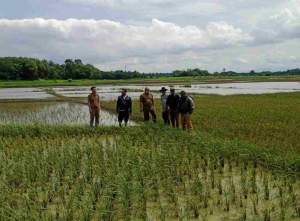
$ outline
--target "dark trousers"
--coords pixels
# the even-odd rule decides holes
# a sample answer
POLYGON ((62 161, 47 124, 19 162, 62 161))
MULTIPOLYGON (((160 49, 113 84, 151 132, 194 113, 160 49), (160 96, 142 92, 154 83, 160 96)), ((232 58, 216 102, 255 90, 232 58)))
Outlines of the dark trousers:
POLYGON ((153 122, 156 122, 156 114, 154 110, 145 110, 143 111, 144 113, 144 121, 149 121, 150 119, 150 114, 151 114, 153 122))
POLYGON ((121 126, 121 124, 124 119, 125 124, 126 126, 129 120, 129 112, 127 111, 119 111, 118 117, 118 121, 121 126))
POLYGON ((94 120, 95 122, 95 126, 98 126, 99 124, 100 113, 100 109, 98 108, 91 108, 90 111, 90 126, 92 127, 94 124, 94 120))
POLYGON ((169 115, 169 111, 166 111, 162 112, 162 117, 165 125, 169 125, 170 124, 169 115))
POLYGON ((170 112, 170 120, 173 128, 174 127, 179 128, 179 115, 178 111, 174 110, 171 109, 170 112))

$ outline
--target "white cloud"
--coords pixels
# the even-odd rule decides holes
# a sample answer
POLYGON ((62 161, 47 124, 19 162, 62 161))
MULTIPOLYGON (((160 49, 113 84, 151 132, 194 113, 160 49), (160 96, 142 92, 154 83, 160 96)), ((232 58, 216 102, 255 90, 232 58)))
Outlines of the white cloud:
POLYGON ((116 62, 122 59, 130 57, 151 57, 159 55, 178 54, 188 51, 192 51, 222 48, 243 44, 252 41, 251 37, 240 29, 234 27, 224 22, 214 23, 209 23, 204 29, 194 26, 188 26, 184 27, 154 19, 150 25, 142 26, 127 25, 117 22, 106 20, 83 20, 73 19, 61 20, 37 18, 33 19, 12 20, 0 19, 0 44, 1 48, 0 55, 4 56, 13 55, 33 56, 64 59, 70 57, 80 57, 90 62, 95 63, 116 62))
POLYGON ((124 68, 125 63, 129 69, 136 69, 142 71, 168 71, 180 68, 198 67, 213 70, 220 70, 224 67, 228 69, 242 70, 270 68, 270 69, 295 67, 300 58, 300 51, 296 50, 300 44, 300 0, 274 0, 270 1, 252 0, 232 0, 228 1, 212 0, 69 0, 25 0, 28 7, 22 8, 17 0, 3 1, 1 7, 0 16, 17 19, 0 19, 0 56, 31 56, 50 59, 61 62, 66 58, 78 57, 101 68, 110 69, 124 68), (38 16, 57 19, 33 18, 38 16), (18 19, 23 17, 33 19, 18 19), (67 19, 71 17, 77 19, 67 19))

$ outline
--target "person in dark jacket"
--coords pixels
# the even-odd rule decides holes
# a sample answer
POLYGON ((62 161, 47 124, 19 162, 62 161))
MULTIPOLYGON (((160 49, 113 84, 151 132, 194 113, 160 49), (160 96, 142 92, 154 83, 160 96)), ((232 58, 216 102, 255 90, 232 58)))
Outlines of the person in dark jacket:
POLYGON ((189 129, 189 130, 193 129, 193 127, 191 119, 191 115, 193 112, 195 107, 193 99, 189 96, 188 97, 185 91, 181 91, 180 93, 181 97, 180 97, 178 106, 178 110, 180 114, 182 127, 183 130, 189 129))
POLYGON ((116 111, 117 109, 118 116, 118 120, 120 128, 122 125, 123 119, 126 127, 129 120, 129 118, 132 112, 132 102, 131 98, 127 95, 127 89, 122 89, 121 96, 118 97, 116 111))
POLYGON ((175 94, 175 89, 172 87, 170 90, 170 94, 167 99, 167 106, 169 111, 170 119, 171 123, 174 128, 179 128, 179 117, 178 108, 179 100, 180 98, 178 94, 175 94))

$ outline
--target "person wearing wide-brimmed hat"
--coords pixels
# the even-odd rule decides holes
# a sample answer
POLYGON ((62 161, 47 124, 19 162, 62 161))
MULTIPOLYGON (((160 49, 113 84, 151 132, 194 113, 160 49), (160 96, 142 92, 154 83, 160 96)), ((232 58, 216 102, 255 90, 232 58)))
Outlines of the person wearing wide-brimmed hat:
POLYGON ((172 87, 170 89, 170 94, 167 99, 167 104, 169 112, 169 117, 173 128, 179 128, 179 114, 178 109, 179 99, 180 99, 179 95, 175 93, 175 89, 176 88, 172 87))
POLYGON ((161 96, 162 112, 162 117, 165 125, 169 125, 170 123, 169 116, 169 112, 167 104, 168 95, 166 93, 167 89, 164 87, 162 87, 160 91, 161 92, 161 96))
POLYGON ((152 94, 150 93, 150 89, 146 87, 144 92, 140 97, 140 111, 144 113, 144 121, 146 122, 150 120, 150 114, 151 114, 153 122, 156 122, 156 116, 154 102, 154 98, 152 94))
POLYGON ((189 96, 187 95, 185 91, 181 91, 180 94, 181 95, 179 100, 178 109, 179 113, 180 113, 182 128, 183 130, 190 129, 188 130, 193 129, 193 127, 191 119, 191 115, 193 112, 195 107, 193 99, 189 96))

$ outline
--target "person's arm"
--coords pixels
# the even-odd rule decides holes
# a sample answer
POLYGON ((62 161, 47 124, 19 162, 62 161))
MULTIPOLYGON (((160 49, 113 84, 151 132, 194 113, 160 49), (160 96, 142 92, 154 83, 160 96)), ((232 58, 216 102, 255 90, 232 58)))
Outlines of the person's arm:
POLYGON ((143 96, 141 94, 140 99, 140 112, 144 111, 143 110, 143 96))
POLYGON ((118 96, 116 108, 116 112, 119 113, 120 103, 120 98, 118 96))
POLYGON ((101 109, 100 96, 98 95, 97 97, 99 106, 99 110, 101 110, 101 109))
POLYGON ((195 108, 195 104, 192 98, 189 97, 190 103, 190 114, 192 114, 195 108))
POLYGON ((131 115, 132 112, 132 101, 130 97, 129 100, 129 110, 128 110, 131 115))
POLYGON ((88 102, 89 112, 91 112, 91 108, 90 95, 88 95, 88 102))
POLYGON ((151 98, 153 106, 153 110, 155 110, 155 104, 153 95, 151 93, 151 98))

